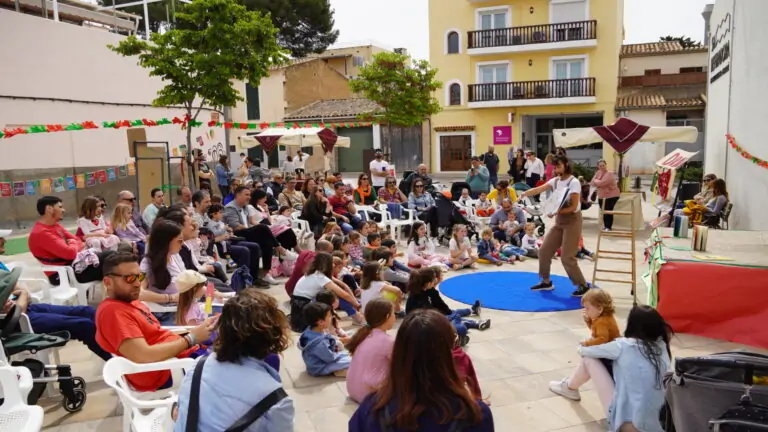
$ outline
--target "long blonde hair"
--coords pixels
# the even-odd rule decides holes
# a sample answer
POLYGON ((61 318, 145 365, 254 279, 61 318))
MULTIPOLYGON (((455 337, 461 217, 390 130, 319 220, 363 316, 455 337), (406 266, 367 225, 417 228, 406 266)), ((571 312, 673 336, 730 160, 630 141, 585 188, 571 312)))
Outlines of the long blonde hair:
POLYGON ((128 224, 132 218, 132 213, 133 209, 129 204, 118 203, 115 208, 112 215, 111 222, 113 229, 126 229, 128 224))
POLYGON ((458 239, 457 234, 462 230, 466 229, 466 226, 462 224, 457 224, 453 226, 452 237, 456 242, 458 246, 460 246, 460 242, 458 239))

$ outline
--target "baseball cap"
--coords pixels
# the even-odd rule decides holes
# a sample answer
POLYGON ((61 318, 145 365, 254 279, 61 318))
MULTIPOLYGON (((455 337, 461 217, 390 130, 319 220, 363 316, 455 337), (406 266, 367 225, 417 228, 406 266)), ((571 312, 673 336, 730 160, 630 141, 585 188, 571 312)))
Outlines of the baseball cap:
POLYGON ((8 229, 4 229, 6 230, 0 230, 0 238, 5 238, 9 237, 12 233, 12 230, 8 229))
POLYGON ((176 282, 176 286, 179 294, 187 291, 194 288, 200 284, 207 282, 207 278, 203 275, 196 271, 192 270, 186 270, 177 277, 176 282))

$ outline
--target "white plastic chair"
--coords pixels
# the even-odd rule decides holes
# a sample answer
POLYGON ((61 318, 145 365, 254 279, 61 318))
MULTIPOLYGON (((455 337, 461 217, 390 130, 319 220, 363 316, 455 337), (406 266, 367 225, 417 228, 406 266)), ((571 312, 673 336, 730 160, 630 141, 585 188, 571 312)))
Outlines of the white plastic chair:
POLYGON ((23 367, 13 367, 4 363, 0 368, 0 386, 2 390, 4 401, 0 409, 0 432, 39 432, 43 426, 44 412, 43 407, 27 405, 27 398, 33 384, 33 380, 30 371, 23 367))
POLYGON ((307 234, 311 233, 311 230, 308 221, 300 219, 301 212, 293 212, 291 218, 292 228, 300 242, 308 237, 307 234))
POLYGON ((23 282, 29 288, 30 296, 38 302, 58 305, 81 304, 80 301, 84 301, 83 305, 87 305, 87 297, 76 288, 71 286, 69 282, 69 278, 65 267, 61 266, 31 266, 16 262, 7 264, 8 269, 20 268, 22 273, 19 280, 23 282), (58 286, 52 285, 44 272, 52 272, 58 274, 60 282, 58 286))
POLYGON ((364 213, 366 216, 366 220, 371 221, 375 220, 371 215, 379 215, 382 220, 376 224, 382 229, 387 229, 390 225, 392 218, 388 211, 384 210, 380 210, 375 208, 371 206, 367 206, 359 205, 357 207, 358 213, 364 213))
POLYGON ((408 226, 411 227, 416 220, 415 217, 415 210, 403 208, 402 213, 407 216, 405 219, 396 219, 390 218, 389 222, 389 226, 391 227, 393 238, 396 242, 400 240, 400 235, 402 232, 402 227, 408 226))
POLYGON ((175 384, 180 384, 183 375, 177 373, 194 368, 195 359, 172 359, 160 362, 144 364, 137 364, 122 357, 114 357, 105 363, 103 370, 103 378, 105 383, 116 391, 123 407, 123 432, 154 432, 169 431, 173 429, 173 422, 171 415, 173 403, 177 401, 178 397, 174 391, 138 392, 131 388, 124 376, 128 374, 168 370, 175 372, 172 379, 175 384))

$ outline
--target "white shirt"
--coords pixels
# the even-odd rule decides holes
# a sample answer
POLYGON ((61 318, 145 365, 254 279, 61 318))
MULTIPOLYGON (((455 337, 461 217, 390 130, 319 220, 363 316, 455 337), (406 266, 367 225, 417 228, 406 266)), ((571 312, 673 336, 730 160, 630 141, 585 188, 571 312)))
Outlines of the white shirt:
MULTIPOLYGON (((458 258, 463 260, 469 258, 469 252, 471 245, 469 238, 465 237, 462 242, 462 246, 466 248, 458 258)), ((459 250, 459 246, 455 238, 451 238, 449 242, 449 250, 452 252, 459 250)))
POLYGON ((527 250, 536 249, 537 249, 537 240, 535 236, 530 236, 526 233, 522 238, 522 247, 527 250))
POLYGON ((378 161, 375 159, 370 162, 369 167, 371 173, 371 182, 372 186, 377 187, 381 187, 385 186, 386 176, 377 176, 372 173, 375 172, 380 173, 385 172, 387 176, 390 168, 389 163, 384 160, 378 161))
POLYGON ((526 160, 524 167, 526 170, 526 177, 531 177, 531 174, 537 174, 543 178, 545 168, 543 163, 540 159, 536 158, 534 161, 526 160))
POLYGON ((361 306, 361 310, 365 310, 367 303, 372 300, 378 298, 382 296, 382 289, 386 282, 384 281, 372 281, 368 289, 361 290, 361 298, 360 302, 361 306))
POLYGON ((546 183, 552 187, 553 193, 548 201, 552 200, 556 200, 558 208, 553 201, 552 208, 552 212, 559 210, 561 208, 567 207, 567 205, 559 206, 560 202, 567 196, 574 194, 579 194, 579 198, 577 198, 577 205, 576 212, 581 211, 581 202, 580 198, 581 190, 581 185, 578 179, 571 175, 568 179, 562 181, 558 175, 546 183))
POLYGON ((145 256, 140 263, 140 271, 147 274, 149 278, 147 289, 153 292, 163 294, 175 294, 179 291, 176 286, 176 278, 186 270, 183 260, 179 254, 175 254, 170 257, 167 264, 167 268, 171 277, 171 282, 165 290, 160 290, 154 287, 151 275, 151 264, 145 256))
POLYGON ((283 163, 282 171, 286 173, 293 173, 295 169, 295 165, 292 161, 288 161, 286 159, 283 163))
POLYGON ((324 290, 326 285, 332 281, 329 278, 320 272, 316 272, 313 274, 304 276, 297 281, 293 294, 294 296, 301 297, 313 300, 315 299, 316 295, 324 290))
POLYGON ((293 159, 293 165, 294 169, 305 169, 305 163, 308 158, 308 156, 303 154, 301 158, 299 156, 295 156, 293 159))

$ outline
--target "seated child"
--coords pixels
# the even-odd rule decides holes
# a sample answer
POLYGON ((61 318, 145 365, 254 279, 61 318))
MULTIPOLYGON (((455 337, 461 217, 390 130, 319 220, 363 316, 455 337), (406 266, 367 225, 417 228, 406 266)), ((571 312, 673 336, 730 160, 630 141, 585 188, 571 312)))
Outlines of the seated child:
POLYGON ((302 356, 309 376, 325 376, 330 375, 345 376, 351 361, 349 354, 345 352, 339 341, 329 333, 332 323, 332 314, 331 307, 324 303, 316 302, 311 302, 304 307, 303 311, 304 317, 309 326, 300 336, 298 347, 302 352, 302 356))
MULTIPOLYGON (((343 283, 347 285, 356 296, 359 295, 359 288, 355 277, 355 273, 345 266, 345 258, 342 251, 335 251, 332 253, 333 257, 333 269, 332 274, 334 278, 340 279, 343 283)), ((356 273, 360 273, 358 269, 356 273)))
POLYGON ((512 243, 516 243, 513 238, 516 232, 520 222, 517 221, 515 212, 510 211, 507 215, 508 219, 503 222, 503 228, 506 234, 507 239, 512 243))
POLYGON ((113 229, 108 225, 103 216, 103 209, 98 198, 94 197, 87 197, 83 202, 80 211, 80 216, 77 221, 78 227, 82 231, 84 242, 88 248, 92 249, 97 252, 110 250, 115 251, 120 243, 120 239, 113 233, 113 229))
POLYGON ((192 219, 191 224, 195 231, 195 237, 184 241, 184 244, 190 249, 193 261, 196 265, 199 272, 217 278, 224 282, 227 281, 226 273, 221 263, 217 262, 213 257, 205 256, 202 253, 203 250, 200 235, 200 231, 198 223, 192 219))
POLYGON ((469 267, 476 268, 475 263, 478 259, 477 255, 472 252, 472 247, 469 239, 467 236, 467 229, 465 225, 461 224, 456 224, 453 228, 453 232, 452 237, 449 242, 449 249, 451 260, 453 267, 456 270, 469 267))
POLYGON ((371 261, 373 253, 381 246, 381 234, 372 232, 367 236, 367 245, 363 249, 363 255, 364 261, 371 261))
POLYGON ((384 267, 379 262, 374 261, 365 263, 362 269, 361 296, 361 310, 365 310, 367 303, 376 298, 385 298, 393 302, 395 306, 395 312, 399 312, 401 308, 400 305, 403 297, 403 293, 400 289, 385 282, 382 278, 382 270, 384 267))
MULTIPOLYGON (((274 232, 283 232, 288 230, 286 229, 292 229, 293 223, 292 214, 294 210, 288 206, 281 206, 278 210, 277 215, 273 216, 271 222, 274 232), (278 229, 273 227, 285 227, 278 229)), ((311 232, 304 233, 304 239, 308 239, 308 238, 313 236, 311 232)))
POLYGON ((535 224, 531 222, 525 223, 524 231, 525 233, 521 241, 521 246, 526 252, 526 256, 534 258, 538 258, 539 247, 538 240, 535 233, 535 224))
POLYGON ((435 247, 432 241, 427 236, 427 231, 426 224, 421 221, 417 221, 413 224, 408 241, 408 265, 412 267, 429 267, 434 266, 439 268, 446 272, 450 263, 450 258, 435 253, 435 247))
POLYGON ((478 257, 498 266, 502 266, 505 261, 510 264, 514 264, 515 258, 511 259, 506 256, 499 253, 496 241, 493 237, 493 233, 491 228, 485 228, 481 234, 481 239, 477 245, 478 257))
POLYGON ((378 225, 374 222, 364 222, 361 226, 359 231, 361 235, 361 239, 360 243, 363 247, 368 245, 367 236, 372 232, 378 232, 378 225))
POLYGON ((315 301, 329 305, 331 308, 332 321, 329 333, 335 336, 346 346, 351 339, 351 336, 341 328, 339 318, 335 310, 339 308, 338 298, 332 291, 325 290, 317 294, 315 301))
MULTIPOLYGON (((581 342, 581 346, 592 346, 606 344, 620 337, 620 331, 614 315, 615 309, 612 299, 609 293, 601 289, 590 289, 582 298, 581 302, 584 307, 583 312, 584 322, 591 331, 591 337, 581 342)), ((551 391, 566 398, 576 401, 580 400, 579 388, 589 380, 597 365, 602 364, 612 377, 612 362, 605 359, 597 359, 586 357, 582 357, 578 367, 570 377, 557 381, 550 382, 549 387, 551 391)), ((596 390, 600 392, 601 388, 596 390)))
POLYGON ((485 330, 490 328, 491 323, 490 319, 477 321, 464 318, 471 315, 479 315, 481 311, 481 305, 478 299, 470 308, 453 310, 445 303, 435 286, 442 280, 442 273, 439 269, 431 268, 424 268, 412 272, 408 284, 408 297, 406 303, 406 314, 419 309, 436 309, 445 315, 452 323, 459 337, 459 345, 464 346, 469 342, 468 329, 474 329, 485 330))
POLYGON ((472 200, 469 189, 465 188, 461 190, 461 195, 458 200, 457 200, 460 205, 465 206, 469 206, 469 205, 472 200))
POLYGON ((323 229, 320 239, 325 240, 329 240, 330 236, 336 235, 343 236, 344 234, 341 227, 334 221, 328 221, 323 229))
POLYGON ((477 216, 482 217, 490 217, 495 211, 494 206, 492 201, 487 198, 487 194, 485 192, 481 192, 479 196, 478 200, 475 205, 477 216))
MULTIPOLYGON (((594 260, 594 253, 590 251, 584 247, 584 240, 582 236, 579 241, 579 249, 576 254, 577 258, 581 259, 585 258, 590 260, 594 260)), ((558 257, 561 256, 561 248, 557 249, 556 254, 558 257)))
MULTIPOLYGON (((207 282, 207 278, 200 273, 192 270, 184 270, 176 279, 176 286, 178 290, 178 297, 177 309, 175 316, 174 324, 178 326, 197 326, 203 323, 208 316, 205 312, 205 305, 201 301, 204 295, 207 282)), ((207 350, 212 346, 217 334, 215 331, 207 340, 199 344, 207 350)), ((214 301, 220 302, 224 300, 224 296, 215 290, 214 295, 214 301)))
POLYGON ((353 231, 348 235, 349 241, 347 248, 349 257, 351 262, 354 266, 360 267, 364 264, 363 251, 362 234, 357 231, 353 231))
POLYGON ((210 220, 206 225, 206 227, 212 234, 214 243, 220 256, 227 260, 228 266, 231 268, 236 266, 231 257, 230 252, 231 243, 229 239, 234 236, 231 229, 223 220, 223 206, 220 204, 211 204, 207 211, 207 214, 210 220))
POLYGON ((347 346, 352 358, 346 380, 347 390, 351 399, 360 402, 369 394, 377 390, 384 381, 389 378, 391 357, 394 344, 394 337, 386 333, 392 329, 396 321, 393 304, 385 299, 380 298, 371 300, 364 310, 367 325, 356 332, 347 346))
POLYGON ((399 288, 403 292, 405 292, 410 273, 410 270, 408 273, 401 271, 395 267, 394 255, 391 250, 383 246, 374 253, 373 260, 381 262, 384 262, 382 269, 382 276, 383 280, 399 288))
POLYGON ((393 267, 394 269, 405 273, 410 274, 411 270, 408 266, 397 260, 398 257, 403 257, 405 253, 397 251, 397 242, 391 238, 386 240, 382 240, 381 245, 387 248, 392 252, 393 256, 393 267))
POLYGON ((510 260, 525 261, 526 259, 527 251, 520 247, 510 244, 502 246, 500 250, 501 254, 507 256, 510 260))

